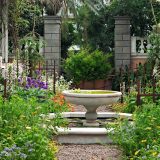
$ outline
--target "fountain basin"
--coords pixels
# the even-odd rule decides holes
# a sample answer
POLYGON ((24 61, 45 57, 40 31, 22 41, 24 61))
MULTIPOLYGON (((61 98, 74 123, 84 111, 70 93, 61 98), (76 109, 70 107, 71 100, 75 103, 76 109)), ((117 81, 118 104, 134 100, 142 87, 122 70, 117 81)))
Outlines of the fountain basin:
POLYGON ((65 97, 66 101, 72 104, 80 105, 84 105, 85 107, 89 106, 89 109, 91 105, 91 108, 95 106, 99 106, 112 104, 118 101, 122 94, 121 92, 114 91, 98 90, 82 90, 79 92, 74 92, 74 90, 67 90, 62 92, 65 97))
POLYGON ((84 124, 84 126, 96 126, 100 125, 96 122, 97 116, 96 109, 100 106, 105 105, 109 105, 114 103, 118 101, 122 94, 123 93, 115 91, 97 90, 67 90, 62 92, 64 96, 66 101, 69 103, 79 105, 83 105, 87 110, 86 115, 85 113, 86 121, 84 124))

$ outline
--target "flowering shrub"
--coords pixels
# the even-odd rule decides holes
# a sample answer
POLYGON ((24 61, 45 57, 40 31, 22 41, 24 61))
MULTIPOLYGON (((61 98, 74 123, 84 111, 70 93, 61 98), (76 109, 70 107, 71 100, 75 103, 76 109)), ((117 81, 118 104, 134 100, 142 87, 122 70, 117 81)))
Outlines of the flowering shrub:
POLYGON ((74 107, 70 104, 66 102, 63 95, 62 94, 59 94, 55 95, 52 99, 52 100, 54 103, 54 110, 51 111, 54 111, 55 109, 61 111, 63 110, 64 112, 64 110, 67 111, 74 111, 74 107))
POLYGON ((2 73, 3 77, 10 79, 11 78, 13 80, 15 80, 17 77, 22 76, 23 72, 24 65, 22 63, 18 63, 18 67, 17 68, 17 63, 15 59, 13 62, 14 63, 8 63, 4 66, 6 67, 4 68, 2 73), (9 77, 10 76, 12 77, 9 77))
POLYGON ((133 85, 130 89, 130 93, 129 94, 125 94, 125 91, 123 96, 124 100, 124 103, 119 103, 113 104, 113 109, 117 112, 132 113, 136 110, 137 106, 136 100, 137 98, 136 94, 137 95, 136 87, 134 86, 133 85))
POLYGON ((26 76, 22 76, 18 78, 18 82, 19 86, 22 86, 26 88, 26 89, 33 88, 44 89, 48 89, 48 83, 44 82, 44 80, 42 78, 41 72, 37 70, 36 69, 34 78, 26 76))
POLYGON ((159 117, 160 109, 160 101, 156 104, 158 105, 151 103, 145 104, 134 113, 133 118, 134 122, 132 123, 127 120, 121 121, 120 120, 118 125, 112 125, 112 129, 114 126, 114 134, 111 134, 111 135, 116 143, 117 143, 123 148, 125 153, 128 157, 128 159, 133 160, 139 160, 143 159, 150 160, 156 160, 160 158, 160 121, 159 117))
POLYGON ((64 78, 63 76, 59 76, 61 77, 57 77, 57 80, 55 84, 56 92, 56 93, 60 93, 65 90, 67 90, 71 87, 72 81, 67 82, 64 78))
POLYGON ((38 160, 54 160, 57 149, 55 144, 51 142, 51 134, 53 134, 53 129, 51 130, 49 126, 60 126, 64 125, 64 120, 60 116, 60 114, 63 109, 59 110, 54 109, 54 113, 59 116, 55 117, 54 121, 50 121, 47 117, 39 116, 43 114, 47 115, 50 111, 50 108, 54 108, 54 103, 50 99, 46 100, 48 102, 43 103, 39 103, 38 99, 34 97, 29 98, 26 100, 16 95, 12 95, 9 100, 4 101, 2 97, 0 97, 0 145, 0 160, 9 160, 13 159, 18 160, 35 160, 35 158, 38 160))
POLYGON ((41 81, 40 77, 39 79, 35 79, 30 77, 26 77, 26 80, 24 80, 24 76, 22 79, 22 77, 18 79, 19 84, 23 86, 24 85, 26 89, 33 88, 44 89, 48 89, 48 83, 41 81))

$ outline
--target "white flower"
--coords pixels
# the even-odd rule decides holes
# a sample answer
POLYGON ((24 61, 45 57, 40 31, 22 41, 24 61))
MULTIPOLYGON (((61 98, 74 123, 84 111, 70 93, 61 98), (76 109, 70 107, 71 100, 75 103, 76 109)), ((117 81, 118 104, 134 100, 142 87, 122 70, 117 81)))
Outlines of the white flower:
POLYGON ((56 93, 60 93, 65 90, 68 90, 70 87, 72 83, 72 81, 67 82, 63 76, 61 75, 62 76, 58 77, 56 83, 55 82, 56 93))

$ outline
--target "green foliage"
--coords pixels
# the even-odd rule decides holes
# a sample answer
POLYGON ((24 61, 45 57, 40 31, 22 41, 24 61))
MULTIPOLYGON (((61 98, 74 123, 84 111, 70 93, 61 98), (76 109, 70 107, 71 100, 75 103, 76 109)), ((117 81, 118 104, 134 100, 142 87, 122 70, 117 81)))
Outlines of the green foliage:
POLYGON ((12 31, 12 27, 16 27, 19 31, 20 38, 21 37, 22 37, 29 33, 33 30, 33 26, 35 29, 35 31, 39 32, 37 33, 42 33, 43 27, 42 28, 41 23, 43 23, 42 18, 42 13, 41 6, 37 3, 33 3, 32 1, 18 0, 14 0, 9 3, 9 23, 11 28, 9 28, 11 32, 12 31), (41 31, 39 27, 39 26, 41 26, 41 31))
POLYGON ((33 33, 36 32, 42 35, 43 33, 43 28, 42 10, 39 4, 33 1, 17 0, 10 0, 9 3, 9 19, 8 23, 9 23, 8 27, 9 33, 9 46, 10 54, 11 52, 14 56, 16 53, 16 51, 19 47, 19 40, 23 37, 25 36, 32 31, 33 33))
POLYGON ((51 160, 55 159, 56 145, 51 140, 51 136, 54 130, 49 128, 52 124, 53 127, 63 125, 64 122, 60 115, 61 111, 56 108, 54 110, 54 105, 53 101, 48 99, 45 103, 40 102, 36 97, 32 96, 32 98, 27 98, 27 100, 16 95, 12 95, 10 99, 4 101, 2 97, 0 97, 0 154, 0 159, 5 160, 15 159, 18 160, 26 159, 29 160, 35 160, 35 156, 39 160, 51 160), (51 110, 55 112, 57 116, 55 117, 54 121, 50 121, 46 116, 51 110))
POLYGON ((160 44, 160 33, 155 33, 153 32, 149 37, 149 42, 151 45, 149 49, 148 50, 148 54, 149 56, 148 61, 153 65, 154 69, 154 73, 157 78, 160 74, 160 46, 159 48, 160 44))
POLYGON ((84 80, 89 80, 104 79, 110 71, 111 70, 111 66, 109 62, 110 54, 105 55, 101 52, 97 50, 96 50, 92 52, 88 49, 82 49, 80 52, 76 53, 70 53, 69 57, 65 60, 64 65, 64 70, 68 78, 73 80, 74 83, 77 83, 84 80))
POLYGON ((37 88, 33 88, 25 89, 24 87, 14 86, 12 92, 12 94, 14 94, 26 100, 27 100, 33 97, 38 98, 36 99, 40 102, 48 102, 48 99, 52 96, 54 95, 47 90, 37 88))
POLYGON ((32 35, 28 34, 27 36, 22 39, 21 39, 20 43, 24 48, 22 49, 22 53, 21 53, 22 58, 27 58, 25 57, 30 58, 28 59, 36 64, 34 65, 38 64, 35 62, 41 61, 43 59, 39 52, 39 48, 40 49, 44 46, 43 41, 40 41, 38 36, 37 38, 35 35, 32 35))
POLYGON ((35 35, 31 35, 34 33, 31 33, 27 35, 27 36, 22 39, 21 39, 20 43, 23 47, 23 48, 20 55, 23 61, 27 63, 28 61, 30 71, 30 75, 34 74, 32 72, 35 70, 37 65, 38 65, 38 63, 43 61, 43 57, 39 52, 39 50, 44 46, 43 41, 40 41, 39 39, 39 35, 37 38, 35 35))
MULTIPOLYGON (((87 6, 82 6, 82 7, 78 9, 78 15, 75 20, 75 23, 77 23, 77 29, 79 34, 79 38, 77 44, 86 45, 90 45, 93 49, 98 48, 103 51, 106 52, 113 50, 114 46, 114 29, 115 25, 114 24, 115 22, 114 17, 117 16, 122 16, 126 15, 130 16, 131 20, 131 35, 140 36, 145 36, 149 34, 152 29, 153 24, 154 26, 154 21, 151 9, 150 1, 148 0, 113 0, 110 5, 106 6, 100 10, 98 15, 95 15, 94 12, 90 11, 87 6)), ((154 1, 153 5, 157 19, 158 22, 160 19, 160 13, 159 9, 160 7, 160 3, 154 1)))
POLYGON ((119 124, 115 126, 114 134, 112 136, 115 142, 119 144, 123 149, 125 153, 128 157, 128 159, 133 159, 137 160, 146 159, 146 160, 150 159, 155 160, 159 159, 160 153, 160 138, 159 140, 160 132, 160 125, 159 127, 160 121, 159 116, 160 110, 160 106, 159 108, 160 103, 156 104, 150 103, 144 105, 136 111, 133 115, 133 123, 127 120, 121 121, 119 121, 119 124))
POLYGON ((77 29, 78 33, 76 41, 76 44, 79 44, 83 46, 89 45, 93 49, 98 49, 103 51, 104 52, 111 52, 111 51, 114 47, 114 20, 111 16, 108 9, 106 8, 101 11, 100 11, 98 15, 95 15, 94 12, 90 11, 87 6, 82 6, 82 7, 78 9, 78 15, 75 20, 75 22, 77 25, 77 29))
POLYGON ((125 96, 125 103, 126 105, 122 112, 127 113, 132 113, 136 110, 137 106, 137 98, 135 93, 131 92, 128 96, 125 96))
POLYGON ((76 35, 77 35, 75 32, 74 23, 71 21, 64 20, 63 22, 62 20, 62 34, 63 32, 61 41, 62 43, 61 50, 61 54, 62 58, 66 58, 67 56, 68 48, 72 45, 73 45, 76 39, 76 35))
POLYGON ((114 79, 113 77, 112 88, 114 90, 120 90, 120 84, 125 83, 125 91, 128 92, 129 87, 133 86, 133 85, 137 84, 137 80, 140 80, 142 86, 143 84, 143 86, 149 83, 151 83, 152 78, 153 79, 152 75, 153 71, 153 65, 150 61, 146 60, 148 61, 146 63, 142 65, 141 63, 137 66, 136 70, 132 70, 127 67, 129 66, 125 66, 125 68, 122 68, 121 71, 120 71, 116 73, 114 79))
MULTIPOLYGON (((131 31, 132 35, 140 36, 144 36, 149 33, 152 29, 153 24, 154 26, 154 21, 151 9, 151 5, 149 0, 140 0, 142 1, 134 0, 135 1, 129 0, 114 0, 110 7, 111 11, 112 9, 113 16, 122 16, 126 15, 130 16, 131 20, 131 31)), ((159 22, 160 18, 160 14, 159 10, 160 4, 158 1, 153 3, 154 8, 156 17, 159 19, 157 19, 159 22)))
POLYGON ((61 91, 68 90, 71 88, 72 82, 73 81, 69 81, 69 82, 65 80, 65 78, 61 75, 59 78, 58 76, 55 84, 56 94, 61 93, 63 92, 61 91))

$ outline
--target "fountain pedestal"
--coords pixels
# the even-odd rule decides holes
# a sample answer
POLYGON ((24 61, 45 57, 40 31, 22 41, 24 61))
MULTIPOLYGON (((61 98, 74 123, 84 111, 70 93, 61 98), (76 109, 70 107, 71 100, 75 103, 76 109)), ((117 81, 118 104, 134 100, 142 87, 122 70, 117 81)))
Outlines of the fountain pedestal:
POLYGON ((85 112, 86 121, 84 121, 83 126, 89 127, 90 126, 96 127, 100 125, 98 124, 100 123, 96 122, 97 118, 97 114, 96 109, 99 107, 97 106, 85 106, 87 105, 84 106, 87 110, 86 114, 85 112))

